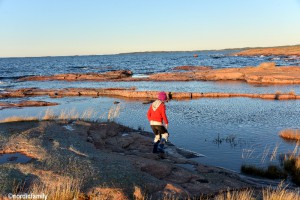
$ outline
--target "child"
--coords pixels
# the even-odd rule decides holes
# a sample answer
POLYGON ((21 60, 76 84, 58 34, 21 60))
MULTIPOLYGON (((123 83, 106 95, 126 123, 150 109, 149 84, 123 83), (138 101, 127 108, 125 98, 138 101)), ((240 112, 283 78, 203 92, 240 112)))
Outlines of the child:
POLYGON ((154 101, 151 105, 147 113, 147 117, 150 122, 151 127, 155 135, 154 142, 153 153, 164 153, 164 145, 168 138, 169 134, 167 130, 168 126, 168 120, 166 114, 166 107, 164 103, 167 101, 167 96, 165 92, 159 92, 158 96, 158 100, 154 101))

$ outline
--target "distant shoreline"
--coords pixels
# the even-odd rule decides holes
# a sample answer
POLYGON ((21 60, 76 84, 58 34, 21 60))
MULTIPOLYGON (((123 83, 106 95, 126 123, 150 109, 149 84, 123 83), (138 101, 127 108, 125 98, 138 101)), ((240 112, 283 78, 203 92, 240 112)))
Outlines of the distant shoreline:
POLYGON ((0 59, 20 58, 38 58, 57 57, 79 57, 98 56, 109 56, 122 55, 141 54, 149 54, 154 53, 152 54, 159 53, 182 53, 186 52, 187 53, 200 52, 219 51, 241 51, 257 49, 276 48, 295 47, 299 47, 300 49, 300 44, 295 44, 297 45, 286 45, 282 46, 264 47, 250 47, 232 48, 218 49, 198 50, 191 50, 183 51, 185 50, 165 51, 149 51, 133 52, 115 53, 101 54, 97 54, 77 55, 62 55, 42 56, 21 56, 1 57, 0 55, 0 59))
POLYGON ((232 55, 239 56, 300 56, 300 45, 296 46, 292 46, 276 47, 259 48, 249 49, 245 50, 238 53, 232 55))

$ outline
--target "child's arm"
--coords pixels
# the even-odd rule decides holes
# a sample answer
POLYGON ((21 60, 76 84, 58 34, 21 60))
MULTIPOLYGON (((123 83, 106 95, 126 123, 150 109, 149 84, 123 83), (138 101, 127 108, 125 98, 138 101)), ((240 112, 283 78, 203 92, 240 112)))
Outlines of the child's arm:
POLYGON ((164 104, 161 105, 163 105, 162 108, 162 117, 166 128, 168 128, 168 119, 166 115, 166 108, 164 104))
POLYGON ((147 115, 148 121, 151 121, 151 106, 152 106, 151 104, 148 110, 147 115))

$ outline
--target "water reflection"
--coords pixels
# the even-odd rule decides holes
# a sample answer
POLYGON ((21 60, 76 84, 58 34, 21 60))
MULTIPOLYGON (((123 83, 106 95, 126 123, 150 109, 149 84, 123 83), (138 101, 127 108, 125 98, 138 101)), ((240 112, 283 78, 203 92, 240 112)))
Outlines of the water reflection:
POLYGON ((0 164, 9 163, 26 163, 32 160, 33 159, 21 153, 9 153, 7 154, 1 154, 0 157, 0 164))
MULTIPOLYGON (((261 165, 262 161, 261 157, 265 157, 265 164, 270 161, 270 156, 276 147, 277 154, 290 152, 294 150, 295 144, 288 143, 281 139, 278 134, 282 130, 289 128, 299 128, 300 120, 298 116, 300 111, 300 101, 267 101, 258 99, 240 98, 225 98, 221 99, 201 99, 185 101, 171 101, 167 103, 167 112, 170 122, 169 126, 170 140, 179 147, 188 149, 206 156, 194 159, 206 164, 219 166, 238 171, 242 163, 251 163, 261 165)), ((90 108, 99 114, 94 118, 102 116, 103 121, 107 118, 109 109, 113 106, 115 101, 120 102, 121 108, 119 117, 116 121, 125 125, 142 130, 151 131, 149 124, 146 117, 146 113, 150 105, 145 104, 141 101, 128 101, 123 99, 107 98, 72 97, 57 99, 53 99, 46 97, 32 97, 31 100, 41 100, 60 103, 59 106, 51 107, 56 114, 64 110, 70 110, 75 109, 80 115, 90 108)), ((37 108, 9 109, 0 110, 0 120, 9 116, 43 116, 47 109, 46 107, 37 108)))

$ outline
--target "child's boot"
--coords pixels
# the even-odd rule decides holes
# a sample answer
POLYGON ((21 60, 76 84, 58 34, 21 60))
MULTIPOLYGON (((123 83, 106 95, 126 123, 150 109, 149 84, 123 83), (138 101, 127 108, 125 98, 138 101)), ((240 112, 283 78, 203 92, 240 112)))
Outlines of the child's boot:
POLYGON ((159 152, 164 153, 165 152, 164 149, 165 139, 162 138, 158 146, 158 150, 159 152))
POLYGON ((160 141, 160 140, 156 142, 154 142, 153 149, 153 153, 158 153, 159 151, 158 152, 158 148, 160 141))

